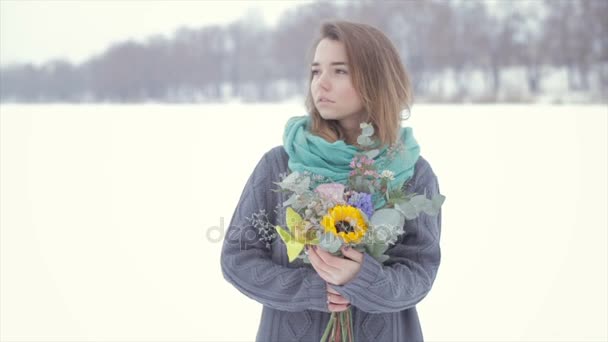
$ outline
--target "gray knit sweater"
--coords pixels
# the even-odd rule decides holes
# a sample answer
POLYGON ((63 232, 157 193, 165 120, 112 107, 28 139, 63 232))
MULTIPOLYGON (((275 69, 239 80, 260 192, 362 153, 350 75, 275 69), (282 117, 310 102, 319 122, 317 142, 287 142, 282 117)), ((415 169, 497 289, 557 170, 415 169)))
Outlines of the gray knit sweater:
MULTIPOLYGON (((222 248, 221 265, 225 279, 247 296, 264 305, 255 341, 319 341, 330 317, 327 307, 326 284, 310 265, 306 265, 299 259, 289 264, 285 244, 278 238, 268 243, 248 218, 261 209, 266 209, 270 223, 285 226, 285 210, 273 210, 287 199, 285 194, 270 191, 277 188, 281 173, 289 173, 287 155, 282 146, 277 146, 264 154, 246 184, 231 220, 222 248)), ((441 212, 435 217, 431 217, 422 212, 415 220, 406 220, 404 228, 405 232, 387 252, 390 258, 382 265, 366 253, 360 270, 353 280, 342 286, 332 286, 351 303, 355 341, 422 341, 423 337, 415 305, 421 301, 430 291, 440 263, 440 248, 441 212)), ((437 178, 428 162, 420 155, 414 173, 403 188, 423 195, 425 190, 429 198, 440 192, 437 178)))

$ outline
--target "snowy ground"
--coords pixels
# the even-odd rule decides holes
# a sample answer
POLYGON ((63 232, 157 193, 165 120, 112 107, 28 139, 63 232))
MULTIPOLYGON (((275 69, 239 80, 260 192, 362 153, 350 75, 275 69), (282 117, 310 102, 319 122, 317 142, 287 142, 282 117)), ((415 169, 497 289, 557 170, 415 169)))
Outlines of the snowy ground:
MULTIPOLYGON (((219 260, 222 239, 247 176, 266 150, 281 144, 283 126, 288 117, 305 113, 299 104, 289 103, 273 105, 99 105, 0 106, 1 130, 1 283, 0 339, 15 341, 253 341, 262 307, 230 286, 221 275, 219 260)), ((444 105, 416 105, 405 125, 412 126, 423 156, 430 162, 439 180, 441 191, 447 198, 443 207, 442 264, 432 292, 417 306, 427 341, 606 341, 608 269, 608 220, 608 110, 606 106, 444 105)))

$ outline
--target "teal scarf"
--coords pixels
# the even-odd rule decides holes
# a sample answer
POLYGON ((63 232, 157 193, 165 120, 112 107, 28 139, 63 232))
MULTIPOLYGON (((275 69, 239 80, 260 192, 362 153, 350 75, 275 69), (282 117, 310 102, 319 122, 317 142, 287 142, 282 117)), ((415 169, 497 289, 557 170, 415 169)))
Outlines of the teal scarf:
MULTIPOLYGON (((351 170, 349 165, 354 156, 362 150, 341 140, 331 143, 319 136, 310 133, 310 116, 291 117, 286 124, 283 140, 284 148, 289 157, 288 166, 291 171, 306 172, 326 177, 337 183, 346 184, 351 170)), ((403 144, 401 149, 391 150, 386 145, 378 149, 380 152, 374 159, 378 172, 389 170, 394 173, 394 180, 389 183, 391 189, 400 188, 414 174, 414 168, 420 154, 420 148, 414 137, 412 127, 401 127, 399 142, 403 144)), ((372 197, 374 201, 374 206, 377 210, 385 205, 384 197, 379 193, 372 197)))

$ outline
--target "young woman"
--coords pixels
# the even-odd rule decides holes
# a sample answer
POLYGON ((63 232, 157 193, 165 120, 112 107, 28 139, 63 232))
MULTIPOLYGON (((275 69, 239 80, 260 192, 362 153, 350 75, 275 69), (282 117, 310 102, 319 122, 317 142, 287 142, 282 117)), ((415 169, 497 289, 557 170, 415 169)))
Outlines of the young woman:
MULTIPOLYGON (((360 149, 357 140, 362 122, 372 123, 376 140, 387 146, 401 141, 406 148, 390 162, 396 178, 404 180, 403 189, 430 197, 440 193, 437 178, 428 162, 419 153, 420 149, 410 129, 401 127, 402 111, 409 110, 412 100, 411 85, 398 53, 388 38, 376 28, 367 25, 344 21, 335 21, 322 24, 320 36, 314 45, 315 53, 311 64, 310 87, 306 101, 308 116, 290 118, 285 128, 283 144, 270 150, 262 157, 245 186, 231 221, 222 250, 221 263, 224 278, 246 295, 264 305, 257 337, 257 341, 320 341, 331 314, 351 308, 354 341, 422 341, 423 337, 415 305, 428 294, 433 284, 440 262, 440 246, 441 214, 432 217, 422 213, 415 219, 405 221, 404 232, 386 253, 390 258, 382 264, 367 254, 352 249, 342 249, 344 258, 334 256, 320 248, 307 248, 310 266, 301 261, 289 262, 284 243, 279 239, 269 239, 269 233, 251 220, 253 214, 264 210, 270 223, 267 227, 285 226, 285 211, 277 210, 286 199, 282 193, 271 191, 281 179, 280 175, 296 171, 308 171, 342 181, 348 177, 350 160, 360 149)), ((381 153, 374 159, 379 162, 388 157, 381 153)))

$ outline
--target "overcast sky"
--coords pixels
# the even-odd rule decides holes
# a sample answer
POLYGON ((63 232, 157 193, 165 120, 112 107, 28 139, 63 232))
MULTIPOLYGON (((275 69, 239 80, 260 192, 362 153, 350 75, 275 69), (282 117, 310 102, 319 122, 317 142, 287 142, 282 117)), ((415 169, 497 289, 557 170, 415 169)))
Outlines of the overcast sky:
POLYGON ((5 65, 18 62, 32 62, 38 64, 53 58, 65 58, 74 63, 82 62, 92 55, 102 52, 111 43, 132 38, 138 40, 143 40, 153 34, 162 34, 168 37, 178 28, 183 26, 199 27, 211 24, 224 24, 237 20, 246 14, 249 9, 255 9, 264 19, 266 25, 273 26, 283 11, 311 1, 198 1, 90 0, 44 0, 40 1, 8 0, 0 0, 0 64, 5 65))

